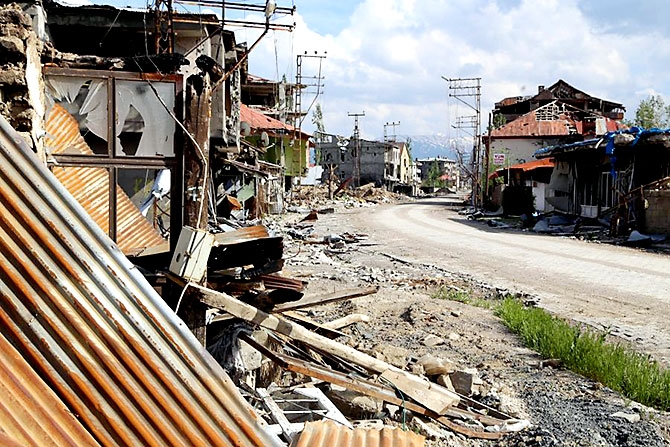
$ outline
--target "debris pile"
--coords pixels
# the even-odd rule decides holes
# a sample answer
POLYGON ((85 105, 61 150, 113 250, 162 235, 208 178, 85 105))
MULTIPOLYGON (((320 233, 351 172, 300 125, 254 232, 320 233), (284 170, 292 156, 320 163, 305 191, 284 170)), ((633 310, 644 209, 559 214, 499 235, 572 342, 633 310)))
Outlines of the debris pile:
MULTIPOLYGON (((356 429, 355 419, 376 419, 382 425, 402 425, 414 415, 466 436, 481 439, 498 439, 505 433, 524 429, 527 424, 475 400, 482 382, 475 369, 460 369, 444 357, 426 356, 410 361, 410 354, 399 347, 380 345, 371 350, 354 348, 347 342, 351 337, 341 330, 370 321, 368 315, 349 312, 328 321, 317 321, 304 312, 319 305, 349 300, 379 292, 378 285, 337 290, 331 293, 303 295, 303 282, 278 275, 283 266, 283 237, 270 235, 268 228, 258 225, 214 234, 203 243, 211 245, 211 250, 200 250, 197 255, 207 257, 207 281, 203 285, 196 283, 200 276, 189 276, 182 273, 195 271, 186 265, 182 270, 174 269, 169 277, 209 308, 208 350, 228 372, 260 415, 266 418, 272 432, 288 443, 299 441, 307 424, 321 421, 320 430, 332 430, 324 421, 336 421, 342 431, 356 429)), ((286 226, 289 247, 310 250, 316 246, 325 260, 367 240, 367 235, 351 234, 317 236, 311 223, 303 222, 286 226)), ((423 342, 426 347, 444 344, 443 338, 427 336, 423 342)), ((198 262, 192 251, 189 263, 198 262)), ((407 278, 398 278, 398 283, 407 282, 407 278)), ((193 238, 192 230, 187 230, 188 237, 193 238)))
POLYGON ((344 186, 344 182, 340 188, 331 191, 333 198, 329 198, 328 185, 300 186, 294 187, 291 192, 289 211, 298 212, 303 212, 307 210, 322 209, 327 209, 337 204, 342 204, 347 208, 366 206, 371 204, 388 203, 393 203, 401 201, 408 200, 408 196, 388 191, 386 189, 377 187, 372 183, 356 187, 344 186))

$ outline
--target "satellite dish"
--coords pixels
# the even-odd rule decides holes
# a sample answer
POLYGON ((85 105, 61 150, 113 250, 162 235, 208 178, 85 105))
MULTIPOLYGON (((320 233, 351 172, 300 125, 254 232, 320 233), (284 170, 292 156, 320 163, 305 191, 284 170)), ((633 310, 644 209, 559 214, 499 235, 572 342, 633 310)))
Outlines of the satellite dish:
POLYGON ((261 140, 263 147, 265 147, 269 146, 269 137, 267 133, 266 132, 262 132, 261 135, 261 140))
POLYGON ((249 136, 251 132, 251 129, 250 124, 244 121, 243 120, 240 124, 240 131, 242 136, 249 136))

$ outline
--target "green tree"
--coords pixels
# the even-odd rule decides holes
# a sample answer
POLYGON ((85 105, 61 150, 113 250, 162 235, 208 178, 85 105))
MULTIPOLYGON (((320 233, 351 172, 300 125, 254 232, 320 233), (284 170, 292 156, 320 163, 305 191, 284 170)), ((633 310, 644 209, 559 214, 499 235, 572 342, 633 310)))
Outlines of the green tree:
POLYGON ((504 115, 500 113, 497 113, 493 115, 492 123, 493 129, 498 129, 505 125, 506 123, 506 119, 504 115))
POLYGON ((425 182, 425 186, 434 187, 439 187, 444 186, 443 183, 444 183, 440 178, 442 175, 439 165, 438 161, 432 161, 429 169, 426 181, 425 182))
POLYGON ((666 106, 663 98, 659 95, 650 95, 645 99, 641 100, 635 114, 634 125, 648 129, 656 127, 657 128, 667 128, 670 124, 670 106, 666 106))

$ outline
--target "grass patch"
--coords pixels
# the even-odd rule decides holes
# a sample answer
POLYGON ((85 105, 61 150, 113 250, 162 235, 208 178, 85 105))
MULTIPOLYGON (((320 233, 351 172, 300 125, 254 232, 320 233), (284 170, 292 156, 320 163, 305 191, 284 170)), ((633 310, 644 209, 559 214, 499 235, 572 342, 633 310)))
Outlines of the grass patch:
POLYGON ((608 343, 606 339, 607 333, 571 325, 539 308, 527 308, 520 301, 508 298, 496 309, 496 313, 511 330, 520 335, 528 347, 548 358, 560 358, 566 367, 588 378, 593 379, 635 401, 665 411, 670 410, 670 371, 662 369, 650 356, 640 354, 621 344, 608 343))
POLYGON ((489 300, 471 296, 468 292, 447 287, 440 287, 437 291, 432 294, 431 297, 437 299, 442 299, 459 302, 477 307, 489 309, 493 308, 493 303, 489 300))

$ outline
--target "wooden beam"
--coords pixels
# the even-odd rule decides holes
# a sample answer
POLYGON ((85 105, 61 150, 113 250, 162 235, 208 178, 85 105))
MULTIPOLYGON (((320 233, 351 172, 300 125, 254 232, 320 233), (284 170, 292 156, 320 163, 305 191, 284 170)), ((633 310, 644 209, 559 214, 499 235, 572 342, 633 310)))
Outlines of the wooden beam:
POLYGON ((440 415, 413 402, 398 397, 393 389, 378 383, 348 374, 335 371, 323 366, 311 363, 272 351, 257 342, 252 338, 246 335, 240 335, 242 339, 284 369, 335 384, 371 397, 402 407, 415 413, 430 417, 454 431, 469 437, 474 438, 495 440, 503 437, 503 433, 497 432, 485 432, 472 430, 457 424, 450 420, 446 416, 480 422, 488 426, 501 425, 506 421, 455 408, 450 408, 445 416, 440 415))
POLYGON ((321 295, 316 295, 306 296, 297 301, 282 304, 274 307, 272 311, 274 313, 279 313, 287 311, 300 309, 319 305, 329 303, 370 295, 376 293, 380 289, 377 287, 370 287, 363 289, 358 288, 354 289, 347 289, 329 294, 321 295))
POLYGON ((422 400, 426 401, 431 409, 443 409, 447 407, 456 406, 460 400, 458 395, 447 389, 437 384, 432 384, 427 388, 426 381, 383 361, 361 352, 349 346, 342 344, 310 331, 298 324, 277 316, 268 314, 254 307, 223 293, 214 291, 195 284, 189 285, 203 294, 201 301, 208 305, 225 311, 241 319, 282 334, 320 350, 335 355, 369 370, 381 374, 389 370, 395 373, 388 376, 387 380, 394 385, 405 390, 405 394, 423 404, 422 400))
POLYGON ((321 325, 324 327, 331 329, 338 330, 347 326, 360 322, 369 322, 373 319, 369 316, 364 314, 350 314, 341 318, 327 322, 321 325))

